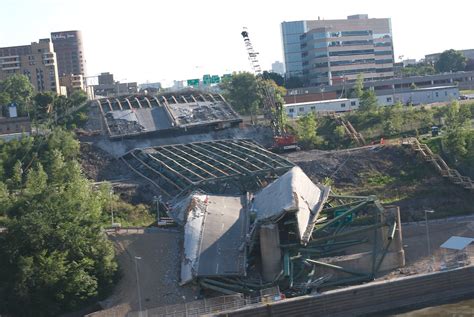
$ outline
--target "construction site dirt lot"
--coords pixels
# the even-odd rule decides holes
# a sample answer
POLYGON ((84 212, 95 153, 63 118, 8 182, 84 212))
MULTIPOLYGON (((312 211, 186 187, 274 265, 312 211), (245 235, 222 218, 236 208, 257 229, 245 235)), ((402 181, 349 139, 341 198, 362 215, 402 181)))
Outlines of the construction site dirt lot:
MULTIPOLYGON (((286 158, 300 166, 307 175, 315 182, 329 181, 333 189, 340 194, 353 195, 376 195, 384 204, 394 204, 400 206, 402 221, 414 221, 423 219, 423 209, 436 209, 437 213, 436 217, 454 216, 474 212, 474 194, 452 183, 438 175, 432 166, 420 158, 412 151, 401 146, 369 146, 355 149, 332 151, 300 151, 284 154, 286 158)), ((115 185, 122 183, 128 186, 114 186, 121 197, 128 202, 150 204, 154 196, 158 194, 157 190, 143 179, 132 172, 123 162, 97 147, 87 143, 81 143, 81 162, 85 175, 96 181, 115 181, 115 185)))
MULTIPOLYGON (((430 248, 433 256, 428 256, 428 240, 426 226, 426 222, 424 221, 406 224, 402 224, 403 243, 405 252, 406 266, 384 276, 383 278, 390 278, 407 275, 419 274, 429 272, 430 267, 435 270, 439 270, 443 262, 443 256, 447 255, 449 251, 439 247, 452 236, 474 237, 474 216, 468 216, 466 217, 459 217, 435 220, 428 221, 428 225, 430 242, 430 248)), ((470 247, 467 250, 467 254, 471 256, 471 263, 474 262, 474 248, 470 247)))
MULTIPOLYGON (((117 258, 121 268, 122 277, 111 296, 101 303, 105 309, 120 305, 127 311, 135 311, 139 309, 135 261, 136 256, 141 258, 137 262, 142 304, 143 309, 147 309, 193 301, 199 294, 199 290, 193 286, 182 287, 178 285, 181 255, 181 246, 182 232, 172 229, 150 229, 146 230, 123 230, 109 235, 117 251, 117 258)), ((388 272, 378 278, 383 279, 388 279, 417 274, 427 273, 433 262, 427 253, 427 244, 426 227, 424 222, 402 225, 406 262, 406 266, 393 272, 388 272)), ((474 216, 453 218, 447 220, 429 221, 431 248, 435 256, 434 268, 438 269, 441 261, 443 251, 438 247, 453 235, 464 236, 474 236, 474 216)))
MULTIPOLYGON (((434 209, 435 213, 429 215, 430 219, 474 214, 474 194, 456 185, 452 184, 435 172, 431 165, 423 161, 410 150, 399 146, 371 146, 355 149, 336 151, 302 151, 285 154, 286 158, 300 166, 307 175, 315 182, 329 182, 337 193, 357 195, 376 195, 386 204, 400 205, 402 222, 419 222, 402 225, 406 260, 406 267, 380 277, 389 278, 427 272, 431 262, 427 249, 427 234, 424 219, 424 209, 434 209)), ((122 304, 130 310, 139 310, 135 266, 135 256, 142 257, 137 262, 138 266, 141 295, 143 308, 149 308, 192 301, 199 295, 199 289, 192 287, 178 287, 183 233, 177 229, 150 229, 109 234, 117 249, 117 256, 123 275, 112 296, 105 301, 103 306, 107 308, 122 304)), ((125 165, 113 157, 91 145, 82 145, 82 164, 86 175, 95 181, 110 180, 126 183, 138 183, 137 189, 127 191, 123 198, 134 203, 150 203, 155 192, 151 186, 129 171, 125 165)), ((433 220, 429 222, 431 245, 438 268, 441 257, 440 245, 453 235, 473 237, 474 233, 473 217, 465 218, 457 218, 433 220)))
POLYGON ((120 305, 131 311, 139 310, 138 291, 136 269, 138 269, 138 277, 142 308, 145 309, 167 305, 183 303, 195 300, 198 295, 198 288, 191 286, 179 287, 179 276, 180 272, 182 233, 175 229, 164 229, 153 228, 149 229, 136 229, 122 230, 116 233, 109 233, 109 237, 114 244, 121 273, 121 278, 112 295, 100 304, 105 309, 120 305))
POLYGON ((408 148, 394 146, 370 146, 346 150, 334 151, 304 151, 289 153, 285 155, 289 160, 300 166, 307 175, 315 182, 329 182, 337 193, 348 195, 376 195, 385 204, 392 204, 400 206, 402 221, 414 221, 423 219, 425 209, 433 209, 437 211, 435 217, 446 217, 465 214, 474 213, 474 195, 469 191, 452 183, 440 176, 430 164, 424 161, 408 148))

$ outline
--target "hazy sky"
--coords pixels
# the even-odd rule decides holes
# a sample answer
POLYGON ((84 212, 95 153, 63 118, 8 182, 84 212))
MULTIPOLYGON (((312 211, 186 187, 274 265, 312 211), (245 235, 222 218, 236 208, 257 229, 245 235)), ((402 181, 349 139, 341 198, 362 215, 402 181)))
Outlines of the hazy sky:
POLYGON ((200 77, 204 74, 221 74, 233 71, 250 70, 245 48, 240 32, 245 25, 255 48, 260 54, 260 62, 264 69, 269 69, 275 60, 283 61, 280 28, 281 21, 310 20, 320 17, 326 19, 342 19, 353 14, 367 13, 370 17, 391 18, 396 58, 402 54, 405 58, 421 58, 426 54, 442 51, 449 48, 460 49, 474 48, 473 24, 474 0, 465 0, 448 2, 434 1, 422 1, 342 0, 338 1, 304 0, 271 1, 243 0, 234 1, 216 0, 174 1, 140 0, 0 0, 0 47, 22 45, 48 37, 51 31, 82 30, 88 75, 95 75, 107 71, 113 73, 116 80, 146 82, 181 80, 200 77))

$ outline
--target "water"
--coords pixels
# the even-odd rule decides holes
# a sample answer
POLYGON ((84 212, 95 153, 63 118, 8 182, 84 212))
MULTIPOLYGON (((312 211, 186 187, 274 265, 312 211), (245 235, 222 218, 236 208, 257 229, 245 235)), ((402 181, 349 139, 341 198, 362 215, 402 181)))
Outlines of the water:
POLYGON ((431 307, 417 310, 402 314, 392 315, 398 317, 466 317, 470 317, 474 316, 474 299, 468 299, 460 302, 438 306, 431 307))

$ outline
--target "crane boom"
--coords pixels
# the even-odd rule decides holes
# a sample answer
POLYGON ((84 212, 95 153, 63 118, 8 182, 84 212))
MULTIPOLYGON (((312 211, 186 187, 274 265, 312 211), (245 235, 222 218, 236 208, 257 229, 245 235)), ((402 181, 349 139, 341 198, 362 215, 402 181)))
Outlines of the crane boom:
POLYGON ((262 70, 258 58, 259 53, 255 51, 246 28, 245 27, 241 33, 244 40, 244 43, 247 50, 249 60, 252 68, 257 78, 258 83, 262 88, 264 94, 263 105, 264 117, 270 121, 270 125, 272 129, 274 141, 272 148, 278 151, 294 150, 298 149, 295 136, 286 133, 283 126, 282 109, 283 105, 275 100, 274 88, 268 86, 268 84, 263 81, 262 70))
MULTIPOLYGON (((273 91, 270 91, 270 88, 265 83, 261 82, 261 86, 264 94, 263 103, 264 109, 264 117, 269 120, 272 129, 275 136, 280 136, 283 132, 281 127, 280 120, 278 120, 277 115, 279 112, 279 106, 275 100, 273 91)), ((247 50, 249 60, 252 68, 258 80, 262 81, 262 72, 260 64, 258 58, 259 53, 254 50, 252 43, 249 37, 249 33, 245 27, 241 33, 244 40, 244 43, 247 50)))

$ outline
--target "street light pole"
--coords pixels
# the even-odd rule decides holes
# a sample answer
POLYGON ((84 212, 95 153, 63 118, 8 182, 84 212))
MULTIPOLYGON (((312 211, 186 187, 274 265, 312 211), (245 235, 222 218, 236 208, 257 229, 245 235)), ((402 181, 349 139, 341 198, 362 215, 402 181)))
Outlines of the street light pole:
POLYGON ((137 260, 141 260, 141 257, 137 256, 135 256, 135 263, 136 273, 137 285, 137 289, 139 304, 139 316, 141 317, 142 315, 141 294, 140 289, 139 278, 138 269, 138 265, 137 260))
MULTIPOLYGON (((434 265, 434 258, 431 253, 431 247, 429 231, 428 218, 427 214, 430 213, 434 213, 434 210, 425 210, 425 220, 427 236, 427 240, 428 256, 432 256, 432 265, 434 265)), ((431 268, 432 270, 432 267, 431 268)))

